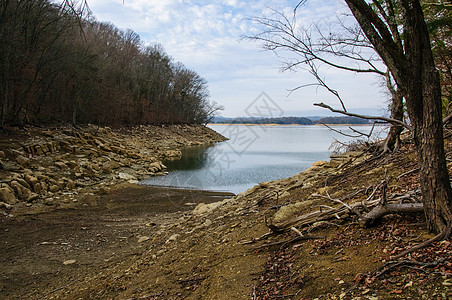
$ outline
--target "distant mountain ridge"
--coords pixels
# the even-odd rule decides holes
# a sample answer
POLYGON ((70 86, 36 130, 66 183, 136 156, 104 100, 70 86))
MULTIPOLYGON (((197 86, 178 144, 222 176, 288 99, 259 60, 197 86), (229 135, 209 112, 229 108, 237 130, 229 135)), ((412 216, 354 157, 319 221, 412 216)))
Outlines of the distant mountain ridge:
POLYGON ((248 117, 230 118, 219 116, 215 116, 211 123, 218 124, 272 124, 287 125, 291 124, 302 125, 329 124, 350 124, 357 125, 370 124, 369 120, 364 119, 355 117, 344 116, 336 117, 290 117, 268 118, 258 118, 248 117))

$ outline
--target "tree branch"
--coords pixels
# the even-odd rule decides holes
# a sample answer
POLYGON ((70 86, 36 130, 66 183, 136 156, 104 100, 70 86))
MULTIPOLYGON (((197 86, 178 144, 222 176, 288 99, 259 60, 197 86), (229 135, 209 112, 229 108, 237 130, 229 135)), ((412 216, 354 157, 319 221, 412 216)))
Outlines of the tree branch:
POLYGON ((412 131, 412 127, 409 125, 399 120, 394 119, 385 117, 372 116, 362 115, 354 113, 350 113, 346 111, 342 110, 339 110, 335 109, 328 105, 323 103, 315 103, 314 106, 325 108, 333 112, 342 114, 350 116, 357 117, 370 120, 377 120, 384 121, 388 123, 400 125, 411 131, 412 131))

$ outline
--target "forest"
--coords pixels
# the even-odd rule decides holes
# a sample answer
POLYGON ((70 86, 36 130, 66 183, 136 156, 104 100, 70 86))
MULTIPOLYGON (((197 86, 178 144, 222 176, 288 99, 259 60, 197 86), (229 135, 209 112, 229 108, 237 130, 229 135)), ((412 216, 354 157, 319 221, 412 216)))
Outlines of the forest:
POLYGON ((98 22, 91 16, 85 2, 62 1, 57 3, 46 0, 2 0, 0 8, 0 127, 11 125, 59 123, 89 123, 105 125, 168 124, 199 124, 207 122, 217 107, 209 102, 209 94, 206 80, 180 63, 174 61, 159 44, 145 45, 138 34, 131 30, 122 30, 109 23, 98 22))

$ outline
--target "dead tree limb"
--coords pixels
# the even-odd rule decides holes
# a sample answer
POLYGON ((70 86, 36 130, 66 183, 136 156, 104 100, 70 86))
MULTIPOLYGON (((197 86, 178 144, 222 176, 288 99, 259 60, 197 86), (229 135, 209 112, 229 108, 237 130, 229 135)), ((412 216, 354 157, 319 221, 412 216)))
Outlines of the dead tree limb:
POLYGON ((324 103, 315 103, 314 106, 316 106, 324 108, 336 113, 338 113, 349 116, 361 118, 371 120, 378 120, 388 122, 388 123, 400 125, 411 131, 412 131, 412 127, 404 122, 395 119, 384 117, 372 116, 362 115, 354 113, 351 113, 343 110, 339 110, 335 109, 328 105, 324 103))
POLYGON ((377 206, 359 220, 359 223, 364 227, 370 227, 377 220, 383 216, 388 214, 399 213, 414 213, 423 212, 424 208, 422 203, 407 203, 403 204, 389 204, 381 205, 377 206))

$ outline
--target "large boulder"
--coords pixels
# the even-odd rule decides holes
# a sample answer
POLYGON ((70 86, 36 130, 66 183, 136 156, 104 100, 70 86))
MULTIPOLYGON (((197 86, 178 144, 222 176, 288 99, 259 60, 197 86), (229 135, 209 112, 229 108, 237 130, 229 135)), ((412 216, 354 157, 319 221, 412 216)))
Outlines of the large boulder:
POLYGON ((13 190, 10 187, 6 186, 0 188, 0 201, 9 204, 14 204, 18 202, 13 190))
POLYGON ((10 185, 12 189, 14 189, 18 196, 18 198, 24 201, 28 201, 28 199, 32 196, 32 192, 28 189, 19 183, 18 181, 14 180, 15 181, 11 181, 10 185))

